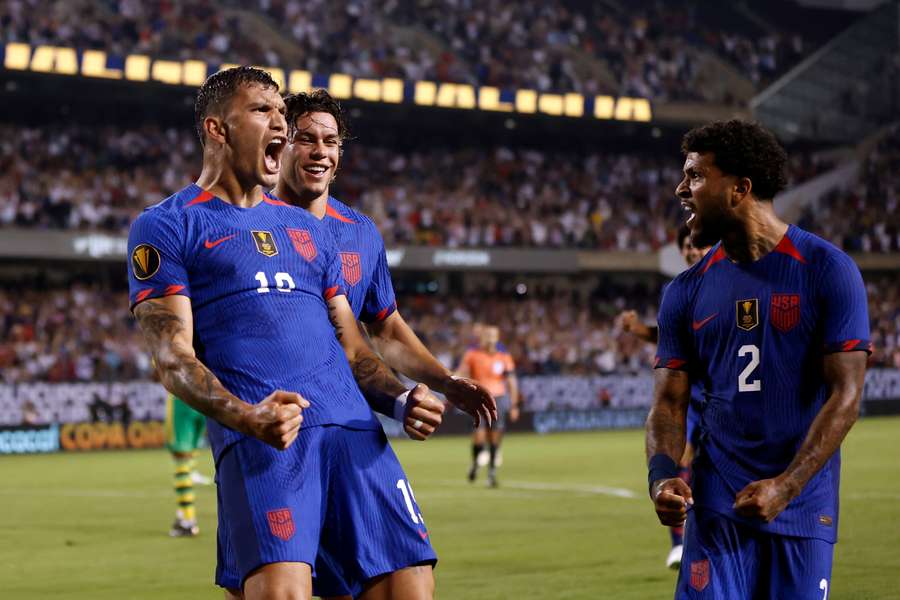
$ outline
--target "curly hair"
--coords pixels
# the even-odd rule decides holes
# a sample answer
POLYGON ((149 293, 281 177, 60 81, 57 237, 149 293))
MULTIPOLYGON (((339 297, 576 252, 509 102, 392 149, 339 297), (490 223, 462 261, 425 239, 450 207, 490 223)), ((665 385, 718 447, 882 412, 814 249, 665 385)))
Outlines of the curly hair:
POLYGON ((284 100, 286 105, 286 115, 289 131, 292 135, 296 127, 296 121, 304 115, 315 112, 322 112, 330 114, 334 117, 337 124, 339 138, 342 143, 350 137, 349 127, 343 110, 339 102, 332 97, 326 89, 317 89, 308 93, 303 92, 286 96, 284 100))
POLYGON ((772 200, 776 194, 785 188, 787 184, 785 169, 787 162, 786 152, 779 143, 773 133, 756 123, 737 120, 713 122, 691 130, 683 137, 681 148, 685 155, 692 152, 713 154, 715 165, 726 174, 739 177, 747 177, 752 181, 752 193, 761 200, 772 200))
POLYGON ((241 66, 220 71, 208 77, 198 90, 194 106, 195 120, 195 127, 202 146, 205 141, 203 122, 208 115, 220 110, 235 94, 241 85, 256 84, 273 88, 278 91, 279 87, 277 83, 268 72, 258 68, 247 66, 241 66))

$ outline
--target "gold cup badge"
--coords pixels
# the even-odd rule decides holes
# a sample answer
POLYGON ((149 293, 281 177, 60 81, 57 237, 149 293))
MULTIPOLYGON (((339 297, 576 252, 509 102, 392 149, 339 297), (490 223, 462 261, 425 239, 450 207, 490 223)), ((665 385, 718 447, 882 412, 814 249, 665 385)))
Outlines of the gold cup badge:
POLYGON ((133 249, 131 256, 131 263, 134 276, 141 281, 149 279, 158 272, 161 262, 160 254, 156 248, 149 244, 140 244, 133 249))
POLYGON ((278 254, 278 250, 272 233, 268 231, 261 231, 253 230, 252 233, 258 252, 268 257, 278 254))
POLYGON ((736 302, 736 309, 737 327, 743 330, 749 331, 756 327, 759 323, 758 298, 740 300, 736 302))

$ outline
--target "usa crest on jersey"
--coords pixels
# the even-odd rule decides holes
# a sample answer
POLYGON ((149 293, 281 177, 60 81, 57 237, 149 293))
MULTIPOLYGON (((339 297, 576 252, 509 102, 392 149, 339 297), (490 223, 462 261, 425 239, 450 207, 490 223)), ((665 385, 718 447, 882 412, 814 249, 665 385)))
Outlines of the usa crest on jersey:
POLYGON ((290 509, 285 508, 266 512, 271 534, 284 541, 288 541, 295 534, 295 526, 290 509))
POLYGON ((315 259, 318 253, 314 242, 308 230, 287 228, 286 230, 290 238, 295 250, 309 262, 315 259))
POLYGON ((362 273, 361 268, 360 256, 359 253, 351 252, 341 252, 340 254, 343 274, 344 278, 348 285, 353 286, 360 282, 362 273))
POLYGON ((779 293, 771 295, 770 312, 770 320, 773 326, 781 332, 786 333, 795 327, 800 321, 800 294, 789 294, 779 293))

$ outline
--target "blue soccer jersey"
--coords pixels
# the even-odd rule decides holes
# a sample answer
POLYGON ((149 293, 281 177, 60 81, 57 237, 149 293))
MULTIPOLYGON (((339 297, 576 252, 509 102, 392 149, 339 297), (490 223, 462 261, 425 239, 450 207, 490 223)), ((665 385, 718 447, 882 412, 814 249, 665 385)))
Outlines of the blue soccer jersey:
POLYGON ((705 401, 697 406, 703 432, 698 459, 694 462, 694 505, 714 511, 739 522, 770 533, 835 541, 838 522, 839 452, 832 457, 781 514, 770 523, 738 517, 732 508, 736 493, 753 481, 775 477, 787 468, 828 396, 822 368, 824 355, 831 352, 869 350, 869 328, 865 287, 858 269, 849 256, 823 240, 792 225, 773 251, 749 265, 729 261, 720 243, 699 262, 676 278, 666 291, 659 316, 660 332, 656 367, 686 370, 703 385, 705 401))
POLYGON ((387 260, 383 239, 374 222, 368 217, 334 198, 329 196, 323 224, 332 232, 339 252, 343 281, 349 302, 357 319, 365 323, 370 323, 384 320, 397 309, 396 301, 387 260))
MULTIPOLYGON (((304 428, 328 424, 374 430, 381 428, 358 388, 327 314, 327 299, 345 293, 341 261, 329 232, 310 213, 267 196, 254 208, 240 208, 222 200, 193 184, 143 212, 132 226, 128 241, 130 298, 132 306, 146 299, 178 294, 190 297, 193 311, 195 347, 198 357, 220 380, 227 389, 246 402, 257 403, 277 389, 299 392, 312 404, 304 413, 304 428)), ((209 436, 216 459, 231 444, 243 438, 242 434, 209 420, 209 436)))

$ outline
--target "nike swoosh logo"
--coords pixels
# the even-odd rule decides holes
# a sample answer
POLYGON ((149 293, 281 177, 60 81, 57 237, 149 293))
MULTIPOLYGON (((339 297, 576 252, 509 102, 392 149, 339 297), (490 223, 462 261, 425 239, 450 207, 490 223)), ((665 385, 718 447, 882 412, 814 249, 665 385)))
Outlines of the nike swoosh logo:
POLYGON ((425 540, 428 537, 429 533, 424 531, 419 530, 418 532, 421 538, 421 539, 425 540))
POLYGON ((231 235, 212 241, 207 240, 203 243, 206 249, 211 249, 224 242, 236 236, 238 234, 231 234, 231 235))
POLYGON ((700 321, 693 321, 692 327, 694 331, 698 331, 718 315, 718 313, 715 313, 700 321))

